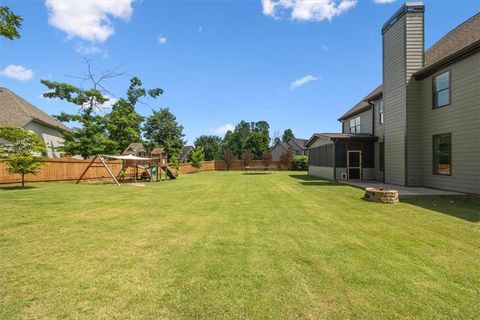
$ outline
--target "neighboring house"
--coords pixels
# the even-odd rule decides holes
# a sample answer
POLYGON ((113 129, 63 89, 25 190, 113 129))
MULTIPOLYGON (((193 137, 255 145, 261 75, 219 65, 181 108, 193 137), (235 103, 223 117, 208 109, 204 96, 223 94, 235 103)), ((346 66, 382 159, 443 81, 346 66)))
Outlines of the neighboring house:
POLYGON ((308 151, 304 144, 309 140, 305 139, 292 138, 285 142, 279 140, 272 149, 272 160, 279 161, 281 156, 284 152, 289 151, 292 153, 292 156, 307 155, 308 151))
POLYGON ((123 152, 122 155, 134 155, 140 157, 148 157, 151 155, 145 147, 143 143, 130 143, 127 147, 123 152))
POLYGON ((180 162, 184 163, 188 162, 188 154, 195 148, 192 146, 183 146, 181 150, 178 158, 180 162))
POLYGON ((424 47, 424 4, 416 2, 403 5, 383 26, 383 84, 374 90, 341 117, 342 133, 334 134, 314 134, 307 144, 310 153, 309 171, 311 175, 332 179, 372 179, 405 186, 421 186, 479 194, 480 186, 480 13, 474 16, 451 31, 425 52, 424 47))
POLYGON ((54 158, 63 156, 57 149, 57 148, 63 145, 64 141, 62 137, 62 130, 71 130, 59 121, 23 99, 8 89, 6 88, 0 88, 0 126, 19 127, 34 133, 42 139, 45 143, 47 151, 46 156, 54 158))

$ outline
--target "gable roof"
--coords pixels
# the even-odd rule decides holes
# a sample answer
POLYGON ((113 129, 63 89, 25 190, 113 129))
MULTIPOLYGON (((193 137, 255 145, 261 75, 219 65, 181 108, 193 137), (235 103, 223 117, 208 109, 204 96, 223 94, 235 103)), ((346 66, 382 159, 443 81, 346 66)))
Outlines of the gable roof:
POLYGON ((193 148, 193 146, 185 146, 183 147, 182 147, 179 157, 180 160, 182 160, 186 158, 188 154, 193 148))
POLYGON ((290 147, 287 143, 280 140, 278 140, 272 149, 274 149, 278 146, 284 148, 282 149, 288 150, 290 147))
POLYGON ((338 120, 341 121, 360 113, 365 111, 371 108, 373 106, 367 101, 373 101, 377 100, 381 98, 383 94, 383 87, 384 86, 380 85, 371 92, 339 118, 338 120))
POLYGON ((27 124, 32 121, 57 129, 58 128, 65 130, 71 130, 58 120, 31 104, 17 95, 7 88, 0 87, 0 126, 6 126, 23 127, 27 124))
POLYGON ((480 12, 479 12, 449 32, 426 51, 425 56, 425 64, 420 70, 415 73, 415 78, 420 79, 438 68, 442 67, 444 64, 452 62, 466 54, 480 50, 480 12))
POLYGON ((150 153, 152 155, 164 155, 164 153, 163 148, 159 147, 155 147, 150 153))
POLYGON ((146 148, 144 147, 143 143, 130 143, 127 147, 123 152, 122 154, 125 155, 132 154, 136 154, 139 152, 146 152, 146 148))
POLYGON ((306 149, 305 145, 308 140, 306 139, 295 138, 291 138, 286 142, 280 140, 276 143, 272 149, 277 148, 275 147, 279 146, 286 150, 291 150, 289 149, 298 150, 304 150, 306 149))
POLYGON ((306 139, 294 138, 292 138, 286 143, 293 148, 294 148, 293 144, 297 146, 302 150, 306 149, 305 146, 305 145, 308 140, 306 139))

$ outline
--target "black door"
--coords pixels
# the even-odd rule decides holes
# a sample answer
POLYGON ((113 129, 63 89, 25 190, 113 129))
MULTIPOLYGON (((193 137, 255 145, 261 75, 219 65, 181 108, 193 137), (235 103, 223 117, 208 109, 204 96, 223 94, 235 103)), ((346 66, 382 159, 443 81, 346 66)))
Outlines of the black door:
POLYGON ((347 161, 348 178, 350 180, 361 179, 361 151, 348 151, 348 163, 347 161))

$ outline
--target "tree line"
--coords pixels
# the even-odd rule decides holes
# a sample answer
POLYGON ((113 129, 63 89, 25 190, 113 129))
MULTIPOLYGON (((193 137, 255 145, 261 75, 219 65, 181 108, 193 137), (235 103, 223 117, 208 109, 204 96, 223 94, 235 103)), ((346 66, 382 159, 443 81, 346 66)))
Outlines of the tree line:
MULTIPOLYGON (((227 131, 223 138, 215 135, 202 135, 196 138, 194 142, 194 147, 203 149, 206 160, 225 160, 225 157, 230 157, 233 159, 244 160, 245 163, 249 160, 261 160, 268 156, 272 147, 281 138, 270 138, 270 127, 267 121, 248 122, 243 120, 237 124, 233 130, 227 131)), ((291 138, 295 138, 291 129, 286 129, 282 137, 281 141, 287 141, 291 138)))

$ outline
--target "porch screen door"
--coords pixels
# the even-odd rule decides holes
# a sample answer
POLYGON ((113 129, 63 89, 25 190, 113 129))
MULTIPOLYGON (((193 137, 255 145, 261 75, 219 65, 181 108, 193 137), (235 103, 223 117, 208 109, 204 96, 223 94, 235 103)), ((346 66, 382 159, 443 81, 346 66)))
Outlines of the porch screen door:
POLYGON ((361 155, 362 155, 361 151, 348 151, 347 154, 347 168, 348 180, 351 180, 362 179, 362 159, 361 155))

